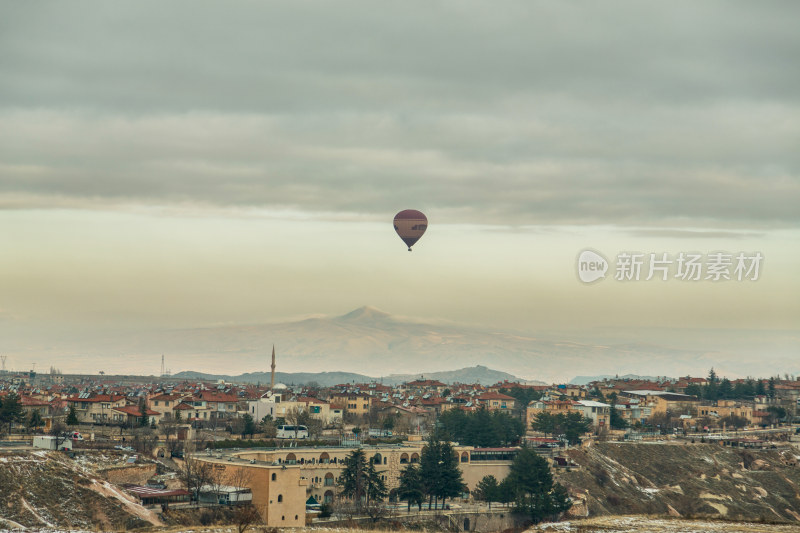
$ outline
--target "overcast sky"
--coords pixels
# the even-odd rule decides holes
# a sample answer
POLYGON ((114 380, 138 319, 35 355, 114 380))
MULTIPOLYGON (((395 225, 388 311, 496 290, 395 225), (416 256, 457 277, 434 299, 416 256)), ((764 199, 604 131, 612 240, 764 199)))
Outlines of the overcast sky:
POLYGON ((800 70, 800 5, 796 2, 414 2, 189 2, 5 2, 0 7, 0 250, 0 330, 18 346, 11 354, 21 367, 36 359, 36 345, 52 347, 69 335, 87 338, 107 331, 264 322, 317 314, 341 314, 366 303, 396 314, 520 329, 582 330, 601 327, 771 328, 796 330, 800 320, 800 70), (579 283, 574 258, 587 246, 612 258, 619 252, 762 252, 762 277, 754 283, 579 283), (428 214, 430 229, 410 255, 390 225, 395 212, 410 207, 428 214))

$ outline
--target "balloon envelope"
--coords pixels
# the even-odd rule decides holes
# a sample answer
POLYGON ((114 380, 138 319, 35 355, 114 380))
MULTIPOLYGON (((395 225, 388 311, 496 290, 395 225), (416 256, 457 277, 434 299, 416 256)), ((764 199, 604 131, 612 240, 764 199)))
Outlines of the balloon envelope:
POLYGON ((422 236, 426 230, 428 222, 426 216, 420 211, 410 209, 401 211, 395 215, 394 222, 394 227, 397 233, 407 246, 410 252, 412 247, 422 236))

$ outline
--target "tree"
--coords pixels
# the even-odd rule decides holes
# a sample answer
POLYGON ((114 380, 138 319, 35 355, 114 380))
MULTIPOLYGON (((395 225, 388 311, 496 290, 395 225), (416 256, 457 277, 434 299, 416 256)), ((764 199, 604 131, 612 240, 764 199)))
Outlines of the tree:
POLYGON ((746 418, 739 416, 731 414, 721 419, 721 422, 727 427, 731 427, 735 429, 740 429, 747 426, 749 422, 746 418))
POLYGON ((467 445, 479 447, 493 447, 507 445, 517 442, 524 433, 525 427, 521 420, 501 411, 489 411, 485 407, 469 413, 459 409, 450 410, 440 415, 437 422, 446 436, 451 440, 467 445))
POLYGON ((184 458, 183 465, 178 474, 180 479, 190 494, 193 500, 198 500, 200 490, 204 485, 208 485, 212 481, 213 473, 212 463, 207 462, 196 459, 188 453, 184 458))
POLYGON ((487 502, 491 511, 491 503, 494 501, 500 501, 499 485, 496 478, 491 475, 485 476, 479 481, 473 494, 475 499, 487 502))
POLYGON ((177 434, 177 423, 175 419, 171 417, 163 418, 159 425, 159 431, 164 437, 167 449, 170 453, 176 449, 177 441, 172 439, 173 436, 177 434))
POLYGON ((541 411, 535 415, 534 419, 531 424, 531 429, 544 433, 546 435, 554 433, 555 427, 555 420, 553 415, 545 411, 541 411))
MULTIPOLYGON (((251 486, 253 475, 253 470, 248 468, 237 467, 235 468, 226 468, 221 476, 219 476, 221 483, 233 487, 242 488, 251 486)), ((255 506, 248 504, 245 505, 237 505, 233 518, 234 523, 236 524, 238 533, 244 533, 251 525, 262 520, 255 506)))
POLYGON ((780 421, 785 419, 787 415, 787 411, 783 407, 775 406, 769 406, 766 410, 768 414, 767 419, 769 424, 774 424, 780 421))
POLYGON ((573 445, 580 443, 580 437, 591 429, 592 425, 592 421, 584 417, 580 412, 574 411, 565 414, 561 413, 554 416, 555 432, 564 436, 568 443, 573 445))
POLYGON ((45 424, 38 409, 31 411, 30 415, 27 426, 35 430, 45 424))
POLYGON ((555 517, 569 509, 571 503, 566 495, 565 489, 554 483, 550 469, 545 459, 541 457, 529 448, 523 448, 514 459, 507 479, 513 493, 516 511, 528 515, 533 522, 537 523, 548 517, 555 517))
POLYGON ((308 410, 303 410, 298 417, 298 424, 306 426, 310 439, 318 439, 322 433, 323 427, 322 421, 318 418, 312 416, 312 413, 308 410))
POLYGON ((730 380, 724 377, 719 384, 718 391, 718 399, 729 399, 734 396, 734 392, 732 384, 730 380))
POLYGON ((420 470, 413 464, 408 464, 404 470, 402 470, 399 481, 398 496, 400 500, 406 500, 408 503, 408 510, 410 510, 412 504, 417 505, 420 511, 424 498, 424 486, 420 474, 420 470))
POLYGON ((775 389, 776 381, 774 377, 770 377, 768 383, 767 394, 770 399, 774 399, 775 397, 775 389))
POLYGON ((521 420, 525 420, 527 408, 530 402, 537 400, 541 397, 541 394, 533 388, 523 387, 499 388, 500 393, 511 396, 515 399, 513 411, 515 417, 521 420))
POLYGON ((368 462, 363 449, 360 448, 352 452, 344 460, 345 467, 336 482, 342 487, 341 496, 353 500, 358 510, 363 510, 372 501, 382 501, 387 493, 385 485, 372 462, 368 462))
POLYGON ((238 533, 244 533, 249 527, 258 522, 261 521, 261 517, 254 505, 251 504, 237 505, 233 515, 233 520, 237 527, 238 533))
POLYGON ((433 432, 427 443, 423 448, 420 460, 420 473, 426 493, 429 497, 429 509, 434 501, 438 504, 440 498, 443 504, 447 498, 458 496, 464 488, 461 472, 458 466, 458 458, 450 442, 441 440, 439 432, 433 432))
POLYGON ((271 416, 272 415, 265 415, 259 424, 259 428, 260 432, 264 434, 268 438, 274 438, 277 434, 277 428, 271 416))
POLYGON ((140 412, 139 420, 139 424, 142 428, 149 425, 146 403, 144 397, 141 397, 139 401, 139 414, 140 412))
POLYGON ((7 424, 9 433, 14 423, 21 423, 24 419, 24 412, 18 396, 12 392, 5 396, 5 397, 0 404, 0 426, 7 424))
POLYGON ((624 429, 628 427, 628 423, 623 419, 620 413, 616 408, 616 403, 617 397, 616 393, 612 393, 609 397, 611 402, 610 409, 609 424, 612 429, 624 429))
POLYGON ((248 434, 252 438, 256 430, 256 426, 251 415, 249 413, 245 413, 242 417, 243 423, 243 427, 241 431, 242 439, 248 434))
POLYGON ((69 438, 68 427, 61 421, 55 421, 52 425, 48 435, 55 437, 56 445, 56 449, 61 449, 61 444, 69 438))

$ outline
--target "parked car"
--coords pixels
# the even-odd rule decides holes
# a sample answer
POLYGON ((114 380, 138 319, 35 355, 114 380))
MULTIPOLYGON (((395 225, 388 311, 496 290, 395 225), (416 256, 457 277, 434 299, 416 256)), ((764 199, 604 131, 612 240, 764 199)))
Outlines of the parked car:
POLYGON ((177 450, 171 452, 171 457, 174 458, 184 459, 184 452, 179 450, 177 450))

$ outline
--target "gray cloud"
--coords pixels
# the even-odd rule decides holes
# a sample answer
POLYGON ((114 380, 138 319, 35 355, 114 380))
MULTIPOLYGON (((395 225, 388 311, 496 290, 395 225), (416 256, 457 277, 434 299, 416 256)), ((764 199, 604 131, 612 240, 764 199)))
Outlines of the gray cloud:
POLYGON ((369 2, 237 4, 186 2, 113 5, 81 3, 5 4, 0 23, 0 208, 76 206, 86 208, 130 203, 285 208, 314 213, 352 212, 378 217, 409 206, 425 209, 442 221, 499 224, 603 224, 724 228, 797 226, 800 201, 800 117, 797 21, 798 3, 713 2, 655 6, 627 1, 577 7, 564 3, 534 7, 525 1, 497 6, 470 2, 406 3, 376 7, 369 2))

